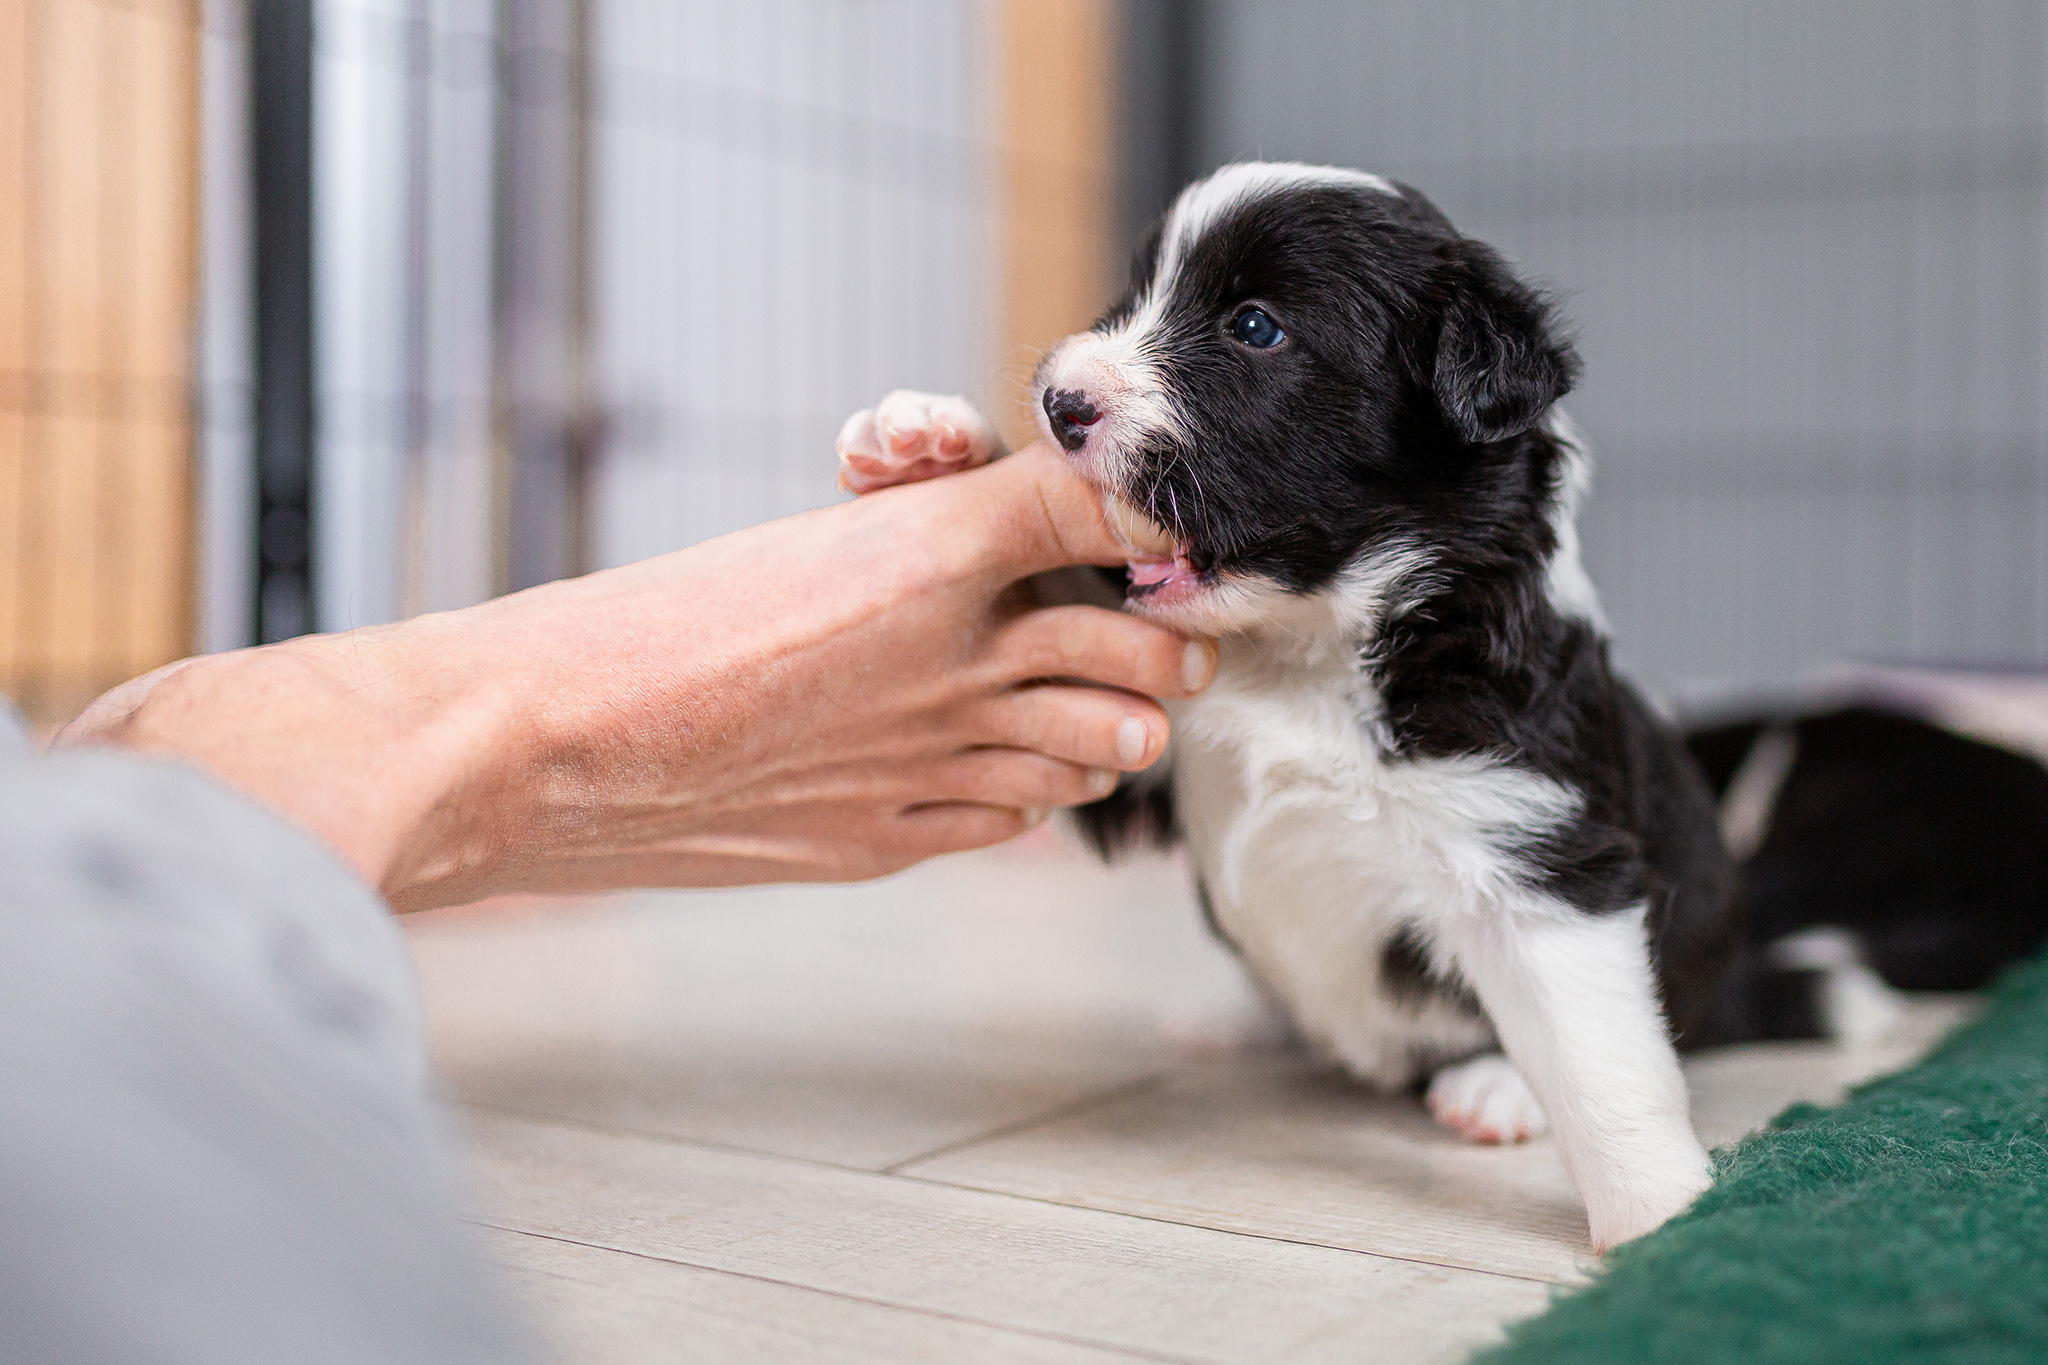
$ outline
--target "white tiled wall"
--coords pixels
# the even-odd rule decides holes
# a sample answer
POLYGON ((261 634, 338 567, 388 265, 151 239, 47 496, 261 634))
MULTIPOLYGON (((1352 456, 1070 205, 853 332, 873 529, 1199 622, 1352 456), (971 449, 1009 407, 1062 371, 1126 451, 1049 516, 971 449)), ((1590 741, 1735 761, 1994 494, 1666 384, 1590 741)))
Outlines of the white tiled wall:
POLYGON ((843 417, 896 386, 982 395, 988 387, 995 280, 985 27, 979 6, 957 0, 606 0, 595 8, 595 269, 597 365, 613 433, 597 472, 595 553, 600 564, 622 563, 835 498, 832 439, 843 417))

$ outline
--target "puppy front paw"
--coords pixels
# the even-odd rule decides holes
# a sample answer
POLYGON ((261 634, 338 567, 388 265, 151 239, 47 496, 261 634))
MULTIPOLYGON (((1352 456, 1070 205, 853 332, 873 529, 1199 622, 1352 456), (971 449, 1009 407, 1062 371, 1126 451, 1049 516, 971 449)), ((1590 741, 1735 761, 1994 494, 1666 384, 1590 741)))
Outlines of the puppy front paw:
POLYGON ((964 399, 900 390, 888 394, 876 407, 853 414, 841 428, 836 447, 840 465, 839 485, 846 491, 859 494, 893 485, 915 482, 971 468, 987 462, 998 453, 998 435, 984 417, 964 399))
POLYGON ((1517 1068, 1503 1054, 1488 1053, 1438 1071, 1425 1091, 1425 1104, 1437 1121, 1473 1142, 1492 1144, 1518 1143, 1543 1134, 1548 1127, 1542 1108, 1517 1068))

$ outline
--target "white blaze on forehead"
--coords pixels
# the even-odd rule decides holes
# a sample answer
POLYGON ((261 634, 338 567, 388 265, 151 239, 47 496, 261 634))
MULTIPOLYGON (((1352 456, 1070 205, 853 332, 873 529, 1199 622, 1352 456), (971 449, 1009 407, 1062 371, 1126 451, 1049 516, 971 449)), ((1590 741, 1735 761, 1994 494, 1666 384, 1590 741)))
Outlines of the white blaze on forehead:
POLYGON ((1353 188, 1399 197, 1401 191, 1383 177, 1350 169, 1294 163, 1253 162, 1228 165, 1184 190, 1173 205, 1163 230, 1159 265, 1151 283, 1154 291, 1175 273, 1181 254, 1226 213, 1242 204, 1292 189, 1353 188))

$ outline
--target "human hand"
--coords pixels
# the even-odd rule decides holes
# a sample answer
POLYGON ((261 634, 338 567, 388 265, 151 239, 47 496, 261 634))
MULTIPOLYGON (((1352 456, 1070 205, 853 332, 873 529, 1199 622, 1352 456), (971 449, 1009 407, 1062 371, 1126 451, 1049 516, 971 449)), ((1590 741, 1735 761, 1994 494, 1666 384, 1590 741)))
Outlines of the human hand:
POLYGON ((1164 749, 1168 722, 1152 696, 1187 697, 1214 676, 1214 646, 1113 611, 1081 606, 1032 609, 1020 580, 1061 565, 1121 563, 1127 551, 1104 524, 1098 495, 1043 444, 988 467, 762 525, 669 555, 409 622, 187 661, 108 694, 57 741, 118 744, 192 761, 297 819, 336 847, 401 910, 460 902, 503 891, 856 879, 881 875, 936 854, 998 842, 1026 829, 1048 809, 1103 796, 1117 771, 1147 767, 1164 749))

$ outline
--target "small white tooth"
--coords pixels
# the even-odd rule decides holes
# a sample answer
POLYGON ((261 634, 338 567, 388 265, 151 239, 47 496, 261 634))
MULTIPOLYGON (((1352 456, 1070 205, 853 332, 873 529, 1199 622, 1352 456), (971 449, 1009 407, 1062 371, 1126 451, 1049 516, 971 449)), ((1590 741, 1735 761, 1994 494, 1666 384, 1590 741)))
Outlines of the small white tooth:
POLYGON ((1104 499, 1105 514, 1113 531, 1132 548, 1148 555, 1165 556, 1174 552, 1178 543, 1176 538, 1165 528, 1135 509, 1123 499, 1114 495, 1106 495, 1104 499))

